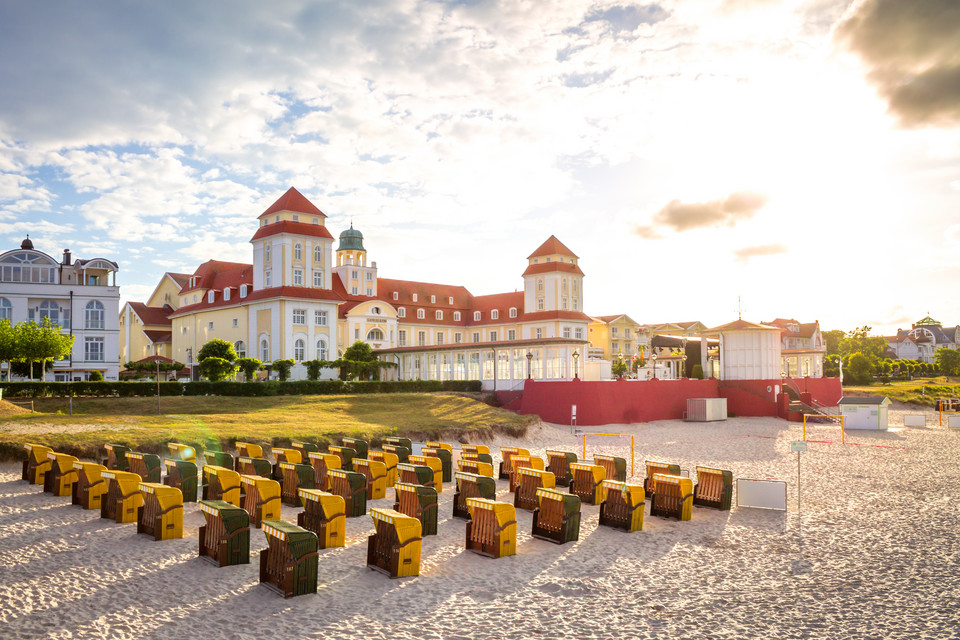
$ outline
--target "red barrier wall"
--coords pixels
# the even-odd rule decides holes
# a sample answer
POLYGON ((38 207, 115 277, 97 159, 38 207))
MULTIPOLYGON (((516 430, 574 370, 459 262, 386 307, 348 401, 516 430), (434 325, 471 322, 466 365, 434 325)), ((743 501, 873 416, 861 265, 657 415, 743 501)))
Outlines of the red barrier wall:
POLYGON ((717 380, 713 379, 705 380, 684 379, 667 381, 662 380, 636 381, 627 380, 594 382, 576 381, 546 381, 526 380, 519 413, 539 415, 545 421, 560 424, 570 424, 572 404, 577 406, 578 425, 594 425, 643 422, 666 419, 682 419, 688 398, 700 398, 719 397, 717 380))
MULTIPOLYGON (((510 405, 521 414, 537 414, 545 421, 560 424, 570 424, 572 404, 577 406, 577 423, 586 426, 642 422, 669 419, 682 419, 688 398, 725 397, 728 402, 728 411, 737 416, 778 416, 778 410, 775 393, 782 380, 760 380, 718 381, 712 378, 707 380, 684 379, 680 380, 618 381, 587 382, 583 381, 525 381, 522 397, 510 405)), ((808 392, 820 403, 829 406, 836 405, 842 395, 842 389, 838 378, 796 379, 797 386, 808 392)))

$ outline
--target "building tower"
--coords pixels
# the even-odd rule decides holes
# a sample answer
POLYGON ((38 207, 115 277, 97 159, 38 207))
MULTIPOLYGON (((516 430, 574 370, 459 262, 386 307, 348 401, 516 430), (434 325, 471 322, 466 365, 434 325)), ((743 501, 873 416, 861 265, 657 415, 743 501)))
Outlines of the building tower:
POLYGON ((578 265, 578 257, 554 236, 550 236, 543 244, 528 257, 528 266, 523 274, 524 282, 524 309, 527 314, 548 311, 569 311, 580 312, 583 307, 583 274, 578 265))
POLYGON ((377 295, 377 268, 376 261, 367 266, 367 253, 363 245, 363 236, 361 232, 354 229, 351 221, 350 228, 340 234, 337 252, 337 265, 333 270, 341 279, 345 290, 350 294, 372 297, 377 295))

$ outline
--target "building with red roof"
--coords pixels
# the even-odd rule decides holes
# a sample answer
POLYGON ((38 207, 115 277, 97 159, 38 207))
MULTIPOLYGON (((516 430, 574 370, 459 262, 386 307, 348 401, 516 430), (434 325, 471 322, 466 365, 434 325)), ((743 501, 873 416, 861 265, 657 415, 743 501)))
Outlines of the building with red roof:
MULTIPOLYGON (((369 261, 362 233, 351 226, 340 234, 338 247, 325 223, 326 215, 293 187, 258 216, 259 225, 252 238, 252 265, 211 260, 200 265, 193 274, 166 274, 148 304, 130 303, 124 308, 131 321, 129 333, 143 336, 127 358, 144 358, 155 345, 159 354, 193 366, 200 347, 213 337, 232 341, 239 354, 266 362, 289 358, 295 360, 294 377, 306 377, 305 360, 334 360, 356 341, 368 342, 381 359, 398 365, 386 374, 399 379, 482 379, 486 387, 519 385, 527 376, 550 379, 573 378, 576 361, 584 351, 590 319, 583 311, 583 275, 576 255, 553 235, 529 255, 521 275, 524 290, 476 297, 464 286, 380 277, 376 261, 369 261)), ((332 377, 337 372, 326 369, 324 377, 332 377)))

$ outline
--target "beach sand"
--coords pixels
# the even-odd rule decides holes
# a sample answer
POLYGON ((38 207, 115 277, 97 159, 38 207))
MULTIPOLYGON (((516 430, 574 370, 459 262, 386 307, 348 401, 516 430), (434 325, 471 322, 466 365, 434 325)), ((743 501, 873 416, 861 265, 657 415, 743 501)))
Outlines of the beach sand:
MULTIPOLYGON (((960 638, 960 431, 937 427, 936 414, 928 410, 926 428, 902 428, 902 411, 892 411, 889 432, 850 432, 844 447, 837 427, 811 427, 809 450, 801 455, 801 518, 797 510, 797 454, 790 451, 790 441, 801 439, 801 425, 776 419, 740 418, 708 424, 671 421, 583 429, 636 435, 637 476, 644 475, 643 459, 675 462, 691 472, 697 464, 734 470, 734 477, 785 480, 788 486, 788 512, 738 508, 725 512, 696 507, 689 523, 647 515, 641 532, 627 533, 598 525, 599 506, 584 505, 579 542, 559 546, 530 537, 532 512, 518 510, 518 554, 496 560, 463 551, 464 522, 451 517, 454 484, 446 484, 440 498, 439 535, 423 539, 421 576, 394 580, 365 568, 366 538, 375 531, 369 516, 347 519, 346 547, 320 551, 318 593, 286 600, 258 584, 259 551, 267 545, 261 531, 251 531, 251 565, 217 568, 197 558, 197 529, 205 521, 193 502, 185 506, 184 539, 160 542, 136 534, 135 524, 118 525, 19 480, 19 465, 0 465, 0 639, 29 638, 411 638, 960 638)), ((567 426, 541 425, 521 441, 505 438, 486 444, 523 446, 542 456, 545 447, 581 452, 581 442, 567 426)), ((628 438, 598 447, 592 438, 588 451, 628 456, 628 438)), ((498 499, 513 501, 504 481, 498 481, 498 499)), ((282 518, 294 522, 299 509, 283 506, 282 518)), ((367 505, 392 507, 393 489, 386 498, 367 505)))

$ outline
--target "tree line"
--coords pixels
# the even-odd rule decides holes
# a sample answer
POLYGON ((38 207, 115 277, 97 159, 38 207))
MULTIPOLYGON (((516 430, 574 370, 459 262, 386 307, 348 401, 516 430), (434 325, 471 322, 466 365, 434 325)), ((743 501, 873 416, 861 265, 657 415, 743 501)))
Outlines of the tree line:
POLYGON ((9 319, 0 320, 0 363, 6 363, 11 374, 32 379, 42 377, 43 371, 51 369, 54 361, 68 357, 71 353, 74 341, 74 336, 62 333, 60 328, 45 316, 39 324, 35 321, 22 322, 14 326, 9 319))
POLYGON ((824 376, 839 376, 841 363, 845 383, 854 384, 868 384, 876 379, 885 382, 896 379, 908 379, 920 375, 960 375, 960 353, 957 349, 939 348, 935 354, 934 362, 930 363, 904 358, 890 358, 886 353, 888 346, 886 337, 870 335, 872 328, 865 325, 849 332, 838 330, 824 331, 823 335, 827 352, 823 364, 824 376))

